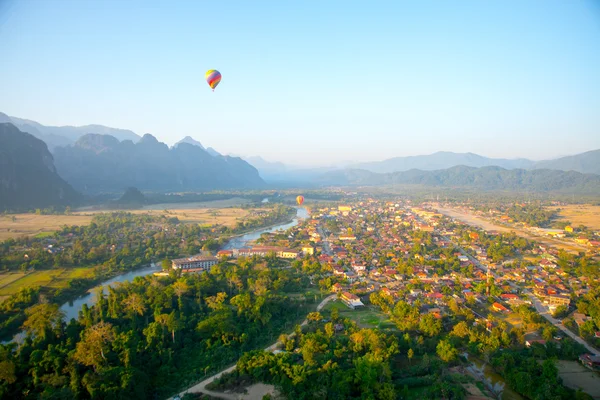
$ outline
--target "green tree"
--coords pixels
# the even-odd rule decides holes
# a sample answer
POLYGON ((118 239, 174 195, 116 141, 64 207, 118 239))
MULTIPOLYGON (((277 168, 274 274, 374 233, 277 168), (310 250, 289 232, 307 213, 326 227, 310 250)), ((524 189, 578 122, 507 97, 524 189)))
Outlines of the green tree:
POLYGON ((49 332, 53 330, 57 330, 61 328, 64 315, 57 304, 41 303, 24 310, 27 318, 23 324, 23 329, 30 335, 40 339, 45 340, 49 332))
POLYGON ((101 322, 85 330, 82 335, 82 340, 77 343, 73 358, 80 363, 87 366, 91 366, 97 371, 107 359, 105 354, 108 349, 108 344, 114 340, 115 336, 112 324, 105 322, 101 322))
POLYGON ((452 346, 452 345, 449 341, 444 339, 439 342, 436 348, 436 353, 443 361, 448 362, 452 361, 456 358, 458 354, 458 350, 452 346))

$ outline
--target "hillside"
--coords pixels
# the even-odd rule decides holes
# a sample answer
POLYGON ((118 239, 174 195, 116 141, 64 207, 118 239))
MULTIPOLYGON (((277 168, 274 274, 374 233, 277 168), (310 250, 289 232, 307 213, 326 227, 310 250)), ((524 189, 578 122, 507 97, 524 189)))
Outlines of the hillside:
POLYGON ((120 141, 112 136, 89 134, 82 137, 72 146, 60 147, 55 150, 56 165, 60 174, 77 189, 87 193, 110 192, 121 192, 130 186, 147 191, 189 191, 236 188, 256 188, 265 185, 256 169, 238 157, 212 156, 199 145, 182 142, 172 148, 160 142, 153 135, 145 134, 135 145, 131 140, 120 141))
POLYGON ((25 210, 33 208, 45 208, 51 206, 63 206, 75 203, 80 200, 80 195, 57 174, 53 158, 44 142, 27 133, 22 132, 11 123, 0 123, 0 210, 25 210))
POLYGON ((472 153, 463 153, 443 152, 444 151, 426 155, 398 157, 376 162, 362 163, 354 165, 353 168, 365 170, 378 173, 388 173, 400 171, 407 171, 413 169, 426 170, 437 170, 449 168, 459 165, 474 167, 497 166, 508 169, 521 168, 525 169, 534 165, 534 161, 523 159, 495 159, 482 156, 472 153))
POLYGON ((567 192, 593 194, 600 194, 600 176, 589 174, 542 169, 538 170, 528 170, 518 169, 508 170, 498 167, 486 167, 478 168, 463 166, 457 166, 451 168, 433 171, 412 170, 401 172, 382 174, 375 173, 364 170, 351 169, 331 172, 323 175, 318 180, 320 184, 337 185, 362 185, 367 186, 401 184, 413 184, 442 187, 461 187, 482 190, 524 190, 540 192, 567 192))
POLYGON ((45 126, 35 121, 9 116, 0 112, 0 123, 5 122, 9 122, 18 127, 21 131, 26 132, 44 141, 52 152, 58 146, 66 146, 75 143, 81 136, 91 133, 96 134, 109 135, 113 136, 119 140, 130 140, 136 142, 141 138, 136 134, 129 130, 113 128, 95 124, 82 126, 45 126))
POLYGON ((539 169, 552 169, 568 171, 574 171, 582 173, 587 173, 600 174, 600 149, 591 151, 571 156, 568 156, 552 160, 541 161, 535 164, 534 168, 539 169))

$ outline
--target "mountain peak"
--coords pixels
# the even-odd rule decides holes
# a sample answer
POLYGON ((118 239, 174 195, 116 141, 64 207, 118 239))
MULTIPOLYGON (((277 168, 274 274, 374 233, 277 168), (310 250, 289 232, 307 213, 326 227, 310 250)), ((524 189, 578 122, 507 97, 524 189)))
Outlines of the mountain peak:
POLYGON ((175 147, 179 145, 180 144, 185 143, 200 147, 201 148, 204 150, 206 150, 204 146, 198 141, 194 139, 190 136, 185 136, 182 140, 178 141, 173 147, 175 147))

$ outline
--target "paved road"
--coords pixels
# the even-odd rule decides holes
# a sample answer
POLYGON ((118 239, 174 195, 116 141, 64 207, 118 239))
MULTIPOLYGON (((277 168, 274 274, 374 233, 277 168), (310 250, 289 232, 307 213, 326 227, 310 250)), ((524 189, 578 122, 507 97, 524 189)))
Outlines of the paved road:
POLYGON ((586 347, 588 351, 593 354, 600 354, 600 350, 596 349, 583 340, 581 337, 575 334, 563 325, 561 322, 554 318, 552 316, 549 312, 548 308, 542 304, 540 300, 528 291, 523 291, 530 299, 534 305, 538 313, 548 320, 550 323, 562 331, 574 340, 586 347))
MULTIPOLYGON (((587 350, 594 354, 600 354, 600 351, 591 346, 583 339, 579 336, 575 334, 567 328, 559 321, 552 317, 547 307, 544 306, 537 297, 525 289, 523 292, 528 296, 534 305, 538 313, 548 320, 553 325, 562 331, 574 340, 586 347, 587 350)), ((468 257, 479 268, 486 272, 488 267, 482 264, 463 249, 456 243, 452 242, 460 251, 464 255, 468 257)), ((514 288, 519 289, 517 285, 509 281, 508 284, 514 288)), ((492 276, 496 279, 499 277, 496 274, 492 272, 492 276)), ((445 240, 449 240, 448 238, 444 238, 445 240)))
MULTIPOLYGON (((195 385, 179 393, 180 398, 186 393, 204 393, 214 397, 229 400, 239 400, 244 398, 243 394, 236 393, 234 394, 210 391, 205 387, 210 383, 219 378, 224 374, 232 372, 237 367, 234 365, 195 385)), ((316 310, 319 311, 330 301, 335 299, 338 296, 334 294, 327 297, 317 306, 316 310)), ((276 342, 264 349, 265 351, 272 352, 277 348, 279 342, 276 342)), ((301 324, 301 326, 305 326, 308 322, 306 318, 301 324)), ((291 338, 295 336, 295 331, 287 336, 291 338)), ((172 396, 169 400, 173 400, 172 396)))

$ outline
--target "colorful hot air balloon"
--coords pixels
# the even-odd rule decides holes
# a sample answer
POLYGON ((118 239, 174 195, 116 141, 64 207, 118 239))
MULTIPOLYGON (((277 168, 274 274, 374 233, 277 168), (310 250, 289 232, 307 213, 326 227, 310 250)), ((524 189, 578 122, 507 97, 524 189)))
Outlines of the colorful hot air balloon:
POLYGON ((220 72, 216 70, 208 70, 205 75, 205 78, 207 82, 213 91, 217 86, 220 82, 222 77, 220 72))
POLYGON ((304 197, 300 195, 301 196, 297 196, 296 200, 298 204, 298 205, 302 205, 304 201, 304 197))

